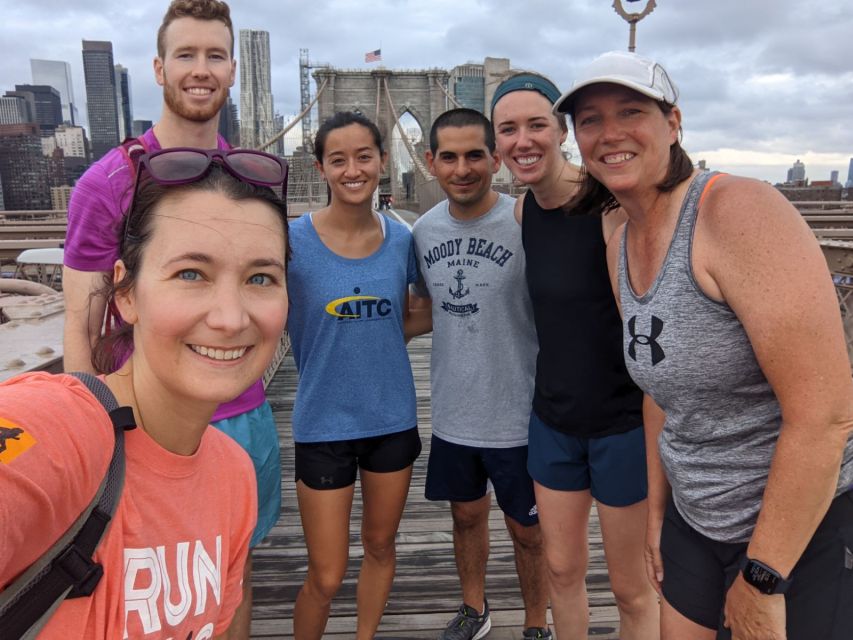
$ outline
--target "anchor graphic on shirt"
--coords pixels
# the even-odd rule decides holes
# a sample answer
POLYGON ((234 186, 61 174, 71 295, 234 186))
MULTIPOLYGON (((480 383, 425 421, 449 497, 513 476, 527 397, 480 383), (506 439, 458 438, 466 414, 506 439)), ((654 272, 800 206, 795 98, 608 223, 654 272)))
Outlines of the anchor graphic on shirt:
POLYGON ((458 269, 457 273, 453 278, 457 283, 457 287, 455 291, 449 287, 448 290, 451 296, 455 299, 460 299, 469 294, 470 293, 470 289, 465 288, 463 292, 463 281, 466 277, 462 269, 458 269))

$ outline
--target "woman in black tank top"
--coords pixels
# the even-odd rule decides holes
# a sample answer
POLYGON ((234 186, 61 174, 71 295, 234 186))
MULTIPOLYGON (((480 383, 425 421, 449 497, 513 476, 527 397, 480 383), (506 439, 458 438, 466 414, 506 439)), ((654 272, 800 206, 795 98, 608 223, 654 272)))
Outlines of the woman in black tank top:
POLYGON ((759 640, 772 637, 793 640, 849 638, 853 622, 853 453, 853 386, 838 303, 820 248, 797 210, 767 183, 731 176, 706 176, 695 170, 680 144, 681 120, 676 88, 660 63, 630 53, 609 52, 592 61, 556 105, 555 112, 570 115, 587 174, 571 205, 602 212, 621 206, 628 218, 619 246, 607 252, 626 317, 625 349, 632 374, 650 396, 644 408, 649 472, 648 577, 663 598, 661 624, 666 638, 759 640))
POLYGON ((597 503, 612 587, 619 607, 623 632, 641 640, 659 637, 657 597, 645 577, 643 565, 643 536, 646 522, 645 461, 642 433, 642 395, 626 372, 621 350, 621 324, 607 273, 606 239, 615 227, 614 216, 574 215, 563 208, 577 190, 580 169, 565 159, 561 147, 568 134, 565 116, 555 117, 551 110, 560 93, 550 81, 536 74, 523 73, 506 79, 496 90, 491 112, 499 153, 517 180, 529 186, 529 191, 517 202, 516 215, 521 222, 528 282, 540 346, 529 436, 528 470, 533 479, 549 571, 551 604, 557 638, 587 638, 589 619, 585 580, 588 558, 588 519, 593 499, 597 503))

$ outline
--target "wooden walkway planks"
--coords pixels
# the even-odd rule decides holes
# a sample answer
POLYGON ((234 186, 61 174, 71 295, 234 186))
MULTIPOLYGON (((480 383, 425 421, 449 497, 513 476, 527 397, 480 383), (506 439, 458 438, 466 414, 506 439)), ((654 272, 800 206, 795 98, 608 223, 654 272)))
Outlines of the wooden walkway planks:
MULTIPOLYGON (((453 556, 450 513, 447 503, 428 502, 423 496, 430 432, 429 389, 429 360, 431 336, 414 339, 409 348, 418 397, 418 417, 424 451, 416 463, 406 508, 397 541, 397 573, 387 608, 377 638, 436 638, 462 601, 453 556)), ((306 571, 307 556, 302 538, 293 479, 293 452, 290 424, 291 411, 295 394, 296 374, 292 358, 288 354, 266 391, 278 425, 282 444, 283 490, 282 516, 270 535, 254 552, 252 638, 272 639, 292 637, 292 607, 306 571)), ((500 510, 494 505, 490 517, 492 546, 487 572, 486 591, 492 611, 492 629, 488 640, 520 639, 523 614, 511 543, 500 510)), ((590 636, 605 639, 617 639, 618 615, 608 583, 597 519, 593 513, 590 525, 590 567, 587 581, 591 614, 590 636)), ((361 512, 357 491, 350 540, 350 563, 344 583, 332 606, 332 612, 324 638, 342 639, 355 637, 355 586, 361 554, 358 532, 361 512)))

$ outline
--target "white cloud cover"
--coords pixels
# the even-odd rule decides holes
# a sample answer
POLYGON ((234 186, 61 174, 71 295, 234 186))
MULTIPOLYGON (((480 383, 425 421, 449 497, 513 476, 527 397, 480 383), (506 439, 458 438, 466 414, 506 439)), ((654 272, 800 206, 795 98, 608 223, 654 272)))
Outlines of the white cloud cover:
MULTIPOLYGON (((786 169, 798 158, 804 162, 810 179, 827 179, 834 168, 844 180, 853 150, 853 37, 853 13, 847 3, 825 0, 658 0, 656 10, 638 25, 638 52, 662 61, 680 88, 685 134, 684 143, 694 160, 705 159, 711 167, 773 181, 784 180, 786 169)), ((235 28, 268 29, 271 38, 273 91, 278 112, 287 115, 299 112, 298 49, 309 47, 312 60, 348 68, 362 68, 364 52, 382 47, 383 63, 390 68, 449 68, 467 61, 481 62, 485 56, 509 57, 514 67, 541 71, 565 88, 578 68, 603 51, 627 48, 628 25, 613 11, 611 0, 530 0, 514 3, 497 0, 315 0, 309 3, 292 0, 235 0, 231 4, 235 28)), ((84 106, 81 39, 113 41, 115 61, 130 69, 135 118, 157 120, 162 95, 153 80, 151 61, 155 53, 155 34, 167 2, 121 3, 93 0, 29 0, 5 7, 0 32, 0 91, 31 81, 29 58, 63 59, 71 63, 78 103, 84 106)), ((645 4, 642 0, 624 5, 634 11, 645 4)), ((238 101, 239 83, 231 95, 238 101)))

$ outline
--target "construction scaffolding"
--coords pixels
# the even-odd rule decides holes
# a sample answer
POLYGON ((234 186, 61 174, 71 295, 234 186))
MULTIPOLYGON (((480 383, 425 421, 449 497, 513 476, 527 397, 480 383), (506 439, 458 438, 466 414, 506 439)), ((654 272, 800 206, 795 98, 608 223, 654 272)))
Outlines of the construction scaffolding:
POLYGON ((300 88, 301 106, 303 114, 302 121, 302 145, 304 150, 308 152, 312 151, 312 126, 311 107, 313 104, 310 94, 310 68, 309 51, 306 47, 299 50, 300 88))

